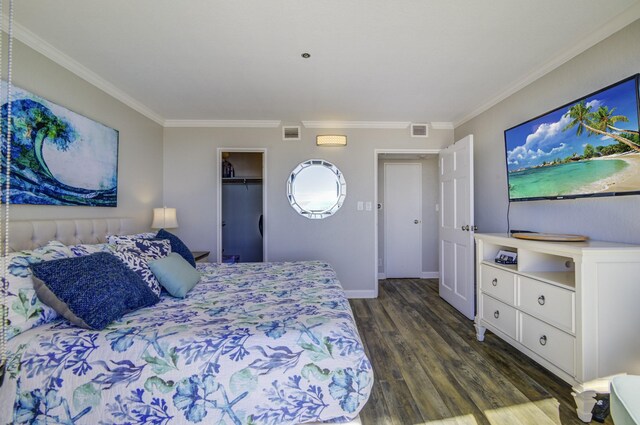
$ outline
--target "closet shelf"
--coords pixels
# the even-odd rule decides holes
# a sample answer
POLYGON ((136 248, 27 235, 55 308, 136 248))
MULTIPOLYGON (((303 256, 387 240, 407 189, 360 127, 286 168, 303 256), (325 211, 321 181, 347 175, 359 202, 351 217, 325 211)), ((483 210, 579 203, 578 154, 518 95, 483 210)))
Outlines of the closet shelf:
POLYGON ((222 183, 225 184, 239 184, 256 183, 260 183, 264 180, 263 179, 258 177, 232 177, 228 178, 222 178, 222 183))

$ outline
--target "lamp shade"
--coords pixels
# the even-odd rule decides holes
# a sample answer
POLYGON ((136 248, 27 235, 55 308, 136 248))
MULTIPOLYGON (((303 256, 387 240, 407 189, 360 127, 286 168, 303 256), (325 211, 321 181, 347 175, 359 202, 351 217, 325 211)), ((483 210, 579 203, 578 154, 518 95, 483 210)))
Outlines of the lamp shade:
POLYGON ((154 228, 177 228, 178 226, 176 208, 171 208, 164 207, 162 208, 153 208, 153 219, 151 227, 154 228))

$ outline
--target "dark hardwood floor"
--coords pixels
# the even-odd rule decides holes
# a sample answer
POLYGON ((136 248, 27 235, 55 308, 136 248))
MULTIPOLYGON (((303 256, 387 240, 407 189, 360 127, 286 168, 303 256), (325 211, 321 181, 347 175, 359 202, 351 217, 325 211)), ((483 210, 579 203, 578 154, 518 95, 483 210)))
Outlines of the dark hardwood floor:
MULTIPOLYGON (((584 424, 576 416, 570 386, 488 331, 484 342, 476 341, 474 324, 438 296, 437 280, 403 279, 380 280, 378 299, 351 300, 351 304, 365 348, 374 368, 375 382, 370 399, 360 414, 363 425, 393 424, 398 425, 441 424, 584 424)), ((606 424, 613 424, 609 415, 606 424)))

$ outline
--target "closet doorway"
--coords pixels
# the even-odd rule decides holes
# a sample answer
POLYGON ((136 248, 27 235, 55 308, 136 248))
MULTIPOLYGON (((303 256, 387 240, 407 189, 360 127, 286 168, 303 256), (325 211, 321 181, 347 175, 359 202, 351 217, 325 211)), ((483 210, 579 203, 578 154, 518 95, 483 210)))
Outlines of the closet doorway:
POLYGON ((249 262, 259 262, 266 261, 266 178, 266 149, 219 148, 217 152, 218 176, 218 204, 217 261, 226 263, 249 262))

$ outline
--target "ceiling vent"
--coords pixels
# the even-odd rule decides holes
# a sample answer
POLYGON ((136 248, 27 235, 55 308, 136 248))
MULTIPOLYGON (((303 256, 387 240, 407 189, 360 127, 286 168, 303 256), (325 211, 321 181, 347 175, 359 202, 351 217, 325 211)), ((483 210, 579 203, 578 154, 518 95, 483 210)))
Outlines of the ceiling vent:
POLYGON ((284 126, 282 127, 283 131, 283 140, 300 140, 300 131, 301 127, 299 126, 284 126))
POLYGON ((424 138, 428 137, 428 124, 413 124, 412 122, 411 127, 411 137, 420 137, 424 138))

